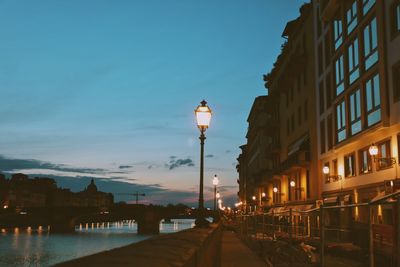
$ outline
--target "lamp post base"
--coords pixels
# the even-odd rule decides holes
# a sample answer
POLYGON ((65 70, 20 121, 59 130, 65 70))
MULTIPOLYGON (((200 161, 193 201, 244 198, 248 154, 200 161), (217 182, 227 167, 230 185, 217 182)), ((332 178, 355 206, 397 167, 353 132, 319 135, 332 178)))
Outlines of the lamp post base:
POLYGON ((209 221, 207 220, 203 217, 200 217, 196 219, 195 222, 195 227, 198 228, 207 228, 209 225, 209 221))

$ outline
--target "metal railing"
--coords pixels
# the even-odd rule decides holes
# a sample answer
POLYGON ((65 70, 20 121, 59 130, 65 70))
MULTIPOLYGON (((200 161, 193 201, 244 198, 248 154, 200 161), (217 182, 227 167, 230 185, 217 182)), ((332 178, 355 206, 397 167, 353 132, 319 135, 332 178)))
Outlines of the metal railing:
POLYGON ((400 191, 398 191, 368 203, 328 206, 323 205, 318 208, 305 211, 300 211, 292 209, 277 212, 245 214, 237 216, 238 228, 239 233, 244 236, 250 236, 256 239, 267 239, 272 240, 281 239, 285 240, 290 244, 298 241, 303 242, 310 242, 317 244, 319 252, 319 266, 326 266, 326 257, 327 247, 331 251, 337 247, 347 247, 359 249, 356 255, 350 255, 354 260, 359 256, 362 266, 391 266, 400 267, 400 191), (383 210, 389 213, 386 217, 393 217, 392 222, 382 222, 383 210), (364 218, 357 218, 360 214, 362 214, 364 218))

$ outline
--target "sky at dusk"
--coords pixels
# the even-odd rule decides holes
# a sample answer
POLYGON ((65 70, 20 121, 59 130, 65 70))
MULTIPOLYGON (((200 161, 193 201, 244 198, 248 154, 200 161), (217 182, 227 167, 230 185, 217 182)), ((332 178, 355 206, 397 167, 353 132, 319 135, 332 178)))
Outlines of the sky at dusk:
POLYGON ((194 110, 204 98, 214 112, 210 127, 206 132, 205 151, 205 199, 212 199, 212 177, 216 174, 220 177, 221 191, 228 204, 236 201, 237 185, 236 159, 240 153, 239 146, 246 143, 247 117, 255 96, 266 94, 261 75, 269 71, 280 51, 284 39, 280 36, 287 22, 299 16, 299 8, 304 1, 290 0, 140 0, 35 0, 0 0, 0 170, 7 174, 21 172, 35 176, 55 177, 59 185, 77 191, 82 190, 93 176, 100 190, 114 193, 116 200, 127 200, 128 196, 117 194, 138 191, 148 193, 144 202, 157 204, 176 203, 196 203, 198 196, 199 172, 199 132, 195 123, 194 110))

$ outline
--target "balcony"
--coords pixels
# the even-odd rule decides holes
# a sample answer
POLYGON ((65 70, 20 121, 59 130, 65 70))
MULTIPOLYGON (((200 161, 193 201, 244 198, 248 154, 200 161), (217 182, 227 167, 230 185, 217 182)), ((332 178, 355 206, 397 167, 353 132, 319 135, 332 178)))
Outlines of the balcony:
POLYGON ((280 174, 285 174, 291 172, 293 169, 306 167, 309 165, 310 161, 310 152, 308 151, 297 151, 297 152, 290 155, 285 161, 281 162, 279 170, 280 169, 280 174))

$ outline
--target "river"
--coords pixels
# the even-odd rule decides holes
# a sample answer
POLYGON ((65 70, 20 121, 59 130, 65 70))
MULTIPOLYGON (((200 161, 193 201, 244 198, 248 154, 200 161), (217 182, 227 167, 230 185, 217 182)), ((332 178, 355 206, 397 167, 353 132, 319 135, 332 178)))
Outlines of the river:
MULTIPOLYGON (((25 228, 16 228, 12 230, 1 229, 0 238, 0 267, 17 267, 50 266, 65 261, 134 243, 150 238, 152 236, 137 235, 137 224, 132 221, 123 221, 122 222, 91 224, 77 225, 75 233, 62 234, 54 233, 42 228, 35 229, 25 228)), ((172 223, 160 223, 160 233, 171 233, 190 228, 194 226, 194 220, 190 219, 180 219, 178 220, 172 220, 172 223)))

